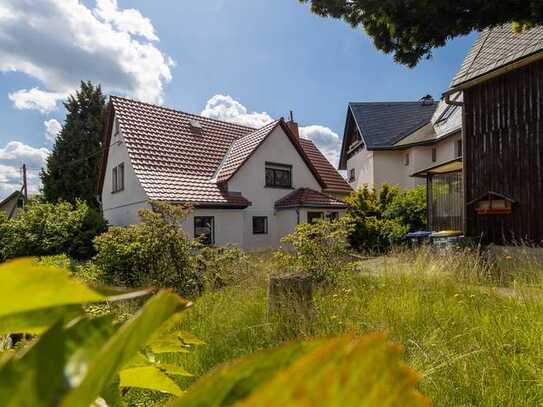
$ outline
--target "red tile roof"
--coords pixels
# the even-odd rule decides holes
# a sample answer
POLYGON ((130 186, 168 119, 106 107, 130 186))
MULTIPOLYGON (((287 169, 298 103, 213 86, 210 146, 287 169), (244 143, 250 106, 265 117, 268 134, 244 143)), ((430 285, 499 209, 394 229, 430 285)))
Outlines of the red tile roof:
POLYGON ((279 121, 275 121, 258 130, 248 134, 234 141, 226 154, 226 156, 218 171, 216 179, 219 184, 223 183, 233 176, 235 173, 267 137, 279 125, 279 121))
POLYGON ((339 192, 348 194, 352 192, 352 188, 347 182, 332 165, 311 140, 300 138, 300 143, 304 151, 316 169, 325 185, 323 189, 327 192, 339 192))
MULTIPOLYGON (((190 114, 163 107, 119 97, 114 96, 110 97, 110 111, 102 145, 110 146, 111 140, 112 120, 114 113, 118 120, 133 168, 149 199, 176 202, 189 202, 201 205, 221 205, 233 207, 246 207, 251 203, 238 193, 228 192, 220 186, 233 175, 277 125, 281 125, 323 188, 343 190, 341 184, 337 179, 341 177, 310 140, 302 140, 298 143, 282 119, 272 123, 258 130, 248 127, 190 114), (201 124, 202 132, 192 132, 190 122, 196 120, 201 124)), ((107 163, 108 149, 105 149, 102 159, 99 187, 101 193, 107 163)))
POLYGON ((341 209, 345 209, 348 207, 346 203, 323 193, 307 188, 299 188, 277 201, 274 206, 278 209, 282 209, 298 207, 328 208, 341 209))

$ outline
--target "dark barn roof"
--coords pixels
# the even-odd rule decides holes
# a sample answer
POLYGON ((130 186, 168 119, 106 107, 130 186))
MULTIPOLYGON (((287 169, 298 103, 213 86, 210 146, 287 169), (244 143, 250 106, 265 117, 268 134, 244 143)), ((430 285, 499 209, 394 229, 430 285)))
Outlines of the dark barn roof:
POLYGON ((538 26, 520 33, 514 33, 511 24, 507 24, 500 26, 486 29, 482 31, 467 55, 461 67, 451 82, 451 88, 456 87, 466 82, 538 52, 543 49, 543 27, 538 26))
POLYGON ((415 102, 370 102, 350 103, 349 107, 360 131, 363 139, 368 149, 383 149, 390 148, 404 137, 426 124, 429 123, 437 107, 437 102, 425 102, 417 101, 415 102))

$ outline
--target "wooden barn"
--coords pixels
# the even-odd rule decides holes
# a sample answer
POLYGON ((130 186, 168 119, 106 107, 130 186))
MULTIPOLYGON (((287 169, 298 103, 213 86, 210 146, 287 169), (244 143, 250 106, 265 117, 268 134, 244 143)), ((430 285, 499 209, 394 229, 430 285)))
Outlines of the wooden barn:
POLYGON ((543 241, 543 27, 536 27, 521 33, 514 33, 510 24, 483 31, 472 47, 459 71, 454 78, 450 89, 444 93, 445 101, 451 104, 461 104, 463 109, 463 228, 464 235, 480 239, 484 243, 506 244, 520 242, 542 245, 543 241), (457 96, 463 94, 463 102, 459 102, 457 96))

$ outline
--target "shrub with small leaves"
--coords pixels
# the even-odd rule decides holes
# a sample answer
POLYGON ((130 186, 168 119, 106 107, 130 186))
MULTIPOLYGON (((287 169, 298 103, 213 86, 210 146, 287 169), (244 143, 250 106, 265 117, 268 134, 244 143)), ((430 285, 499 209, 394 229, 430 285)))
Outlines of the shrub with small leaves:
POLYGON ((93 244, 94 237, 105 231, 108 226, 100 213, 89 207, 85 202, 77 201, 75 205, 65 202, 53 203, 43 203, 38 200, 33 200, 28 203, 23 211, 19 212, 17 216, 8 220, 6 218, 0 219, 0 259, 6 259, 25 256, 44 256, 60 254, 66 254, 73 258, 80 259, 88 259, 95 254, 93 244))
POLYGON ((281 241, 286 244, 287 250, 276 253, 276 259, 282 269, 308 273, 314 277, 315 281, 322 282, 333 282, 341 268, 341 263, 345 261, 349 253, 350 247, 347 240, 349 232, 348 225, 341 221, 321 221, 311 224, 299 224, 294 232, 286 236, 281 241))
POLYGON ((191 295, 198 290, 198 281, 193 254, 194 246, 187 237, 180 225, 190 211, 189 207, 156 202, 151 202, 151 209, 142 209, 139 214, 143 223, 122 227, 111 227, 108 232, 96 238, 95 243, 97 254, 94 261, 103 271, 110 283, 127 286, 141 286, 150 285, 174 288, 185 295, 191 295))
POLYGON ((205 289, 215 290, 235 283, 242 279, 244 274, 247 274, 248 264, 247 256, 240 248, 235 246, 213 247, 202 246, 200 249, 196 259, 198 273, 205 289))

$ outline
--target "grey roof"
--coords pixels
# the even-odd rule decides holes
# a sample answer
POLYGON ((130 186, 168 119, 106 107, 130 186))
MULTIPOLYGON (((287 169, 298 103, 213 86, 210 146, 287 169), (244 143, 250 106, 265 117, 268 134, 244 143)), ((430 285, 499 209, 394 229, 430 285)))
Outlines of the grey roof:
POLYGON ((390 148, 404 137, 421 127, 430 122, 431 119, 437 106, 437 102, 427 103, 417 102, 372 102, 350 103, 349 107, 358 126, 362 134, 362 137, 368 149, 373 149, 390 148))
POLYGON ((482 31, 467 55, 460 69, 451 82, 451 87, 455 87, 465 82, 475 78, 520 59, 540 51, 543 49, 543 26, 538 26, 520 33, 514 33, 511 24, 507 24, 492 28, 488 28, 482 31))

